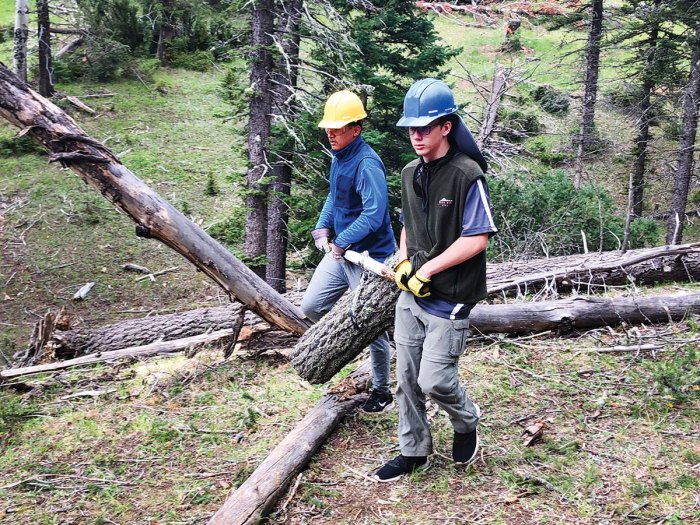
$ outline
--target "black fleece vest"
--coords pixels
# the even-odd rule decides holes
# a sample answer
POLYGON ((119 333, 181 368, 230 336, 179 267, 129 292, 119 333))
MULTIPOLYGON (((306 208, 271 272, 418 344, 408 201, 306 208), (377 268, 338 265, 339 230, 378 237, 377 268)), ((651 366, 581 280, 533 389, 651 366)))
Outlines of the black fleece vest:
MULTIPOLYGON (((414 189, 414 173, 420 162, 416 160, 408 164, 402 171, 402 206, 408 253, 413 269, 417 270, 427 261, 436 257, 446 250, 461 234, 465 200, 467 192, 471 184, 485 176, 478 164, 465 154, 458 152, 451 157, 434 161, 424 167, 430 171, 429 183, 422 188, 427 189, 423 198, 414 189)), ((474 303, 486 296, 486 264, 485 251, 468 260, 432 276, 430 288, 434 294, 450 301, 464 303, 474 303)))

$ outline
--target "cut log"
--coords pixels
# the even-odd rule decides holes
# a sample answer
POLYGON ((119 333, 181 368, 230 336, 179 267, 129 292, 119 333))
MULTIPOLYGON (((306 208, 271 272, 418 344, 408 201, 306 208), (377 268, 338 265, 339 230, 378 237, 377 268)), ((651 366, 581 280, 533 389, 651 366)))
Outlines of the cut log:
MULTIPOLYGON (((138 319, 127 320, 95 329, 79 328, 61 331, 54 331, 47 347, 56 359, 70 359, 99 351, 104 352, 122 349, 127 347, 145 345, 159 340, 168 341, 230 328, 239 315, 241 304, 234 303, 219 307, 201 308, 190 311, 164 315, 156 315, 138 319)), ((244 325, 249 326, 259 323, 261 319, 252 312, 246 312, 244 325)), ((302 293, 290 292, 284 296, 293 304, 299 305, 302 293)))
POLYGON ((301 335, 309 325, 298 308, 287 301, 199 227, 185 217, 125 167, 109 149, 90 137, 62 110, 36 93, 9 71, 4 65, 0 63, 0 115, 22 130, 20 134, 27 134, 40 143, 51 153, 50 160, 59 162, 75 171, 83 180, 97 189, 117 208, 123 211, 137 223, 136 235, 159 240, 189 260, 227 292, 273 325, 301 335))
POLYGON ((360 365, 357 370, 324 396, 315 407, 283 440, 267 457, 244 483, 229 496, 223 505, 209 521, 207 525, 231 525, 256 524, 269 512, 279 499, 288 485, 345 416, 354 409, 365 399, 361 394, 366 388, 371 367, 368 360, 360 365))

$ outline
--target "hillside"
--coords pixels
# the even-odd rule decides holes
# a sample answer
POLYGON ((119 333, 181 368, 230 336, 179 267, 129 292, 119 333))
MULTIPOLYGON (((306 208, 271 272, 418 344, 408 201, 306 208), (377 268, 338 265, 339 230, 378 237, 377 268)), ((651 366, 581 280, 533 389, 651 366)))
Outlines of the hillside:
MULTIPOLYGON (((562 339, 545 333, 521 338, 474 337, 460 363, 461 378, 483 411, 481 459, 466 471, 450 462, 451 426, 441 411, 432 410, 437 451, 432 468, 395 484, 377 485, 363 476, 397 454, 397 412, 375 417, 357 413, 344 421, 277 507, 268 522, 328 524, 434 523, 555 524, 700 523, 700 389, 697 318, 674 324, 594 330, 562 339), (530 448, 522 440, 525 426, 543 421, 543 439, 530 448), (654 342, 662 348, 655 352, 633 351, 633 345, 654 342), (631 346, 627 352, 605 352, 614 345, 631 346)), ((203 524, 319 399, 325 388, 302 382, 277 349, 241 346, 225 361, 218 346, 201 349, 194 355, 97 366, 31 377, 0 386, 0 524, 203 524)), ((94 327, 126 319, 225 304, 229 300, 218 287, 167 247, 135 236, 133 223, 70 171, 48 163, 42 151, 12 138, 17 130, 0 121, 0 360, 25 347, 35 323, 47 311, 66 307, 76 327, 94 327), (178 268, 151 281, 122 270, 125 263, 140 264, 154 271, 178 268), (97 283, 83 302, 71 298, 86 282, 97 283)), ((153 68, 151 78, 97 83, 62 83, 57 90, 80 98, 98 112, 95 116, 80 113, 57 96, 58 103, 91 135, 112 149, 135 174, 208 232, 223 224, 228 248, 236 250, 243 235, 242 208, 234 183, 246 164, 240 150, 246 139, 242 120, 230 118, 230 108, 219 95, 225 64, 206 72, 153 68)), ((462 17, 435 17, 436 26, 447 44, 464 46, 449 79, 468 113, 480 120, 483 102, 468 77, 487 89, 496 63, 514 68, 522 80, 504 99, 505 113, 523 112, 536 118, 541 128, 522 143, 522 154, 498 160, 491 175, 495 180, 515 173, 536 180, 552 170, 570 170, 580 94, 578 62, 558 58, 575 46, 569 33, 548 31, 535 19, 521 27, 522 53, 501 54, 502 27, 467 27, 462 17), (570 112, 556 116, 543 111, 531 96, 534 89, 545 84, 572 96, 570 112)), ((586 164, 587 181, 603 186, 621 218, 626 197, 634 116, 613 95, 622 90, 616 70, 604 70, 597 120, 602 150, 586 164)), ((649 191, 662 210, 667 204, 674 141, 659 129, 649 191)), ((644 289, 632 285, 608 290, 609 295, 640 295, 698 289, 695 283, 644 289)), ((302 289, 313 268, 300 267, 303 257, 295 253, 288 288, 302 289)), ((12 1, 0 0, 0 27, 11 23, 12 1)), ((697 222, 686 229, 685 242, 700 240, 697 222)), ((0 43, 0 60, 8 63, 8 42, 0 43)))

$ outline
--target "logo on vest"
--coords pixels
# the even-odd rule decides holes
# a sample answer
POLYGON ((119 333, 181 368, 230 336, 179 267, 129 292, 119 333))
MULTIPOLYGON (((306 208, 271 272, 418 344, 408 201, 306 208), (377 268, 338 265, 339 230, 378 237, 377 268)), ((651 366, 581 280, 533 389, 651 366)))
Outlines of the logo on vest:
POLYGON ((441 198, 438 202, 438 205, 442 207, 448 207, 453 205, 454 204, 454 200, 445 198, 441 198))

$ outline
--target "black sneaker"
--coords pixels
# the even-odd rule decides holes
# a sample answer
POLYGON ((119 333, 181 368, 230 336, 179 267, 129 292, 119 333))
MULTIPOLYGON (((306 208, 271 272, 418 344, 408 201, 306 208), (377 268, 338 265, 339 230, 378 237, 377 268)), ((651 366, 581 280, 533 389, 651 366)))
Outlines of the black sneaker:
POLYGON ((372 390, 368 398, 361 408, 362 411, 367 413, 378 414, 388 411, 394 406, 392 394, 388 391, 382 391, 372 390))
POLYGON ((453 460, 458 464, 467 466, 471 464, 476 460, 479 447, 479 440, 477 432, 477 428, 471 432, 467 433, 462 433, 454 432, 454 436, 452 452, 453 460))
MULTIPOLYGON (((466 433, 462 433, 454 432, 453 446, 452 450, 453 460, 458 464, 467 466, 471 464, 476 460, 479 447, 479 440, 476 427, 472 432, 466 433)), ((481 411, 479 406, 475 402, 474 405, 477 419, 481 417, 481 411)))
POLYGON ((373 478, 381 482, 390 482, 398 479, 405 475, 418 470, 423 470, 428 468, 430 463, 427 456, 411 457, 400 455, 389 461, 374 474, 373 478))

